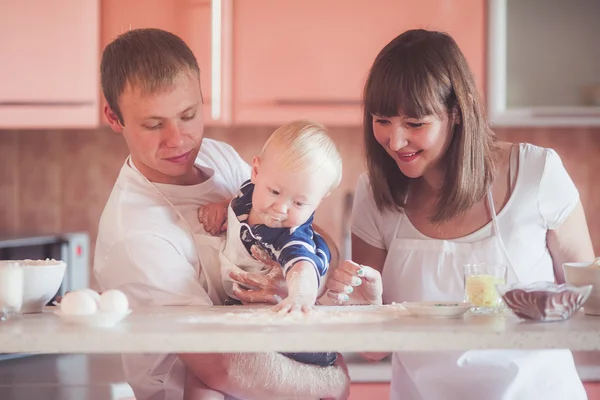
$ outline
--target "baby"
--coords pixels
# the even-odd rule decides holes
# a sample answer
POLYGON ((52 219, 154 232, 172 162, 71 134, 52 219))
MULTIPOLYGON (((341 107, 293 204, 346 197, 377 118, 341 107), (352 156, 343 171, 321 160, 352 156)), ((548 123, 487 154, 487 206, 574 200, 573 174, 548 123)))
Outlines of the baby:
MULTIPOLYGON (((221 253, 221 271, 226 294, 234 299, 233 281, 229 276, 230 271, 242 270, 258 273, 266 273, 271 269, 262 261, 266 256, 275 263, 279 264, 283 270, 289 294, 275 307, 276 311, 287 312, 299 310, 308 311, 314 305, 322 278, 328 270, 331 253, 323 238, 315 232, 312 225, 315 210, 321 202, 340 183, 342 171, 341 157, 334 143, 323 126, 315 122, 300 120, 284 125, 275 131, 265 144, 260 155, 253 158, 251 178, 242 185, 237 196, 231 201, 227 210, 227 241, 221 253)), ((207 220, 215 221, 219 218, 198 215, 207 230, 215 233, 214 224, 208 228, 207 220)))
MULTIPOLYGON (((342 172, 342 160, 337 148, 324 126, 313 121, 301 120, 281 126, 269 137, 259 156, 253 158, 251 178, 242 185, 236 197, 228 205, 226 223, 222 211, 217 207, 205 206, 199 210, 199 219, 207 231, 214 234, 227 227, 227 240, 220 254, 222 280, 226 294, 235 299, 233 288, 234 282, 229 276, 230 272, 240 270, 265 274, 273 268, 282 268, 289 294, 273 310, 283 313, 298 311, 309 311, 315 304, 322 278, 328 270, 331 254, 326 242, 313 228, 312 224, 315 211, 323 199, 340 184, 342 172)), ((336 359, 336 353, 285 353, 289 357, 303 363, 325 366, 332 365, 336 359)))

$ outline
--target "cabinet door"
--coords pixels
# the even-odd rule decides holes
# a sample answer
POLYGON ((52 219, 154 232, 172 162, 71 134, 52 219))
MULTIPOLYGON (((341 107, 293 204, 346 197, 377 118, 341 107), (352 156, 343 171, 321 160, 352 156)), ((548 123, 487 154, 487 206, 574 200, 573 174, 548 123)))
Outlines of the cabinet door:
POLYGON ((489 18, 488 104, 487 108, 491 124, 497 126, 550 126, 600 126, 600 47, 597 42, 600 35, 600 0, 580 0, 573 2, 558 0, 489 0, 488 6, 489 18))
POLYGON ((211 100, 212 95, 211 84, 211 0, 103 0, 102 7, 102 49, 120 34, 131 29, 146 28, 158 28, 174 33, 183 39, 193 51, 197 59, 201 73, 201 83, 204 102, 205 121, 207 125, 220 124, 220 118, 212 119, 211 100))
POLYGON ((361 93, 370 65, 382 47, 401 32, 414 28, 442 30, 451 34, 465 53, 481 87, 484 65, 484 0, 336 0, 255 0, 234 2, 233 53, 234 121, 241 124, 282 123, 291 119, 302 117, 314 118, 326 124, 345 125, 359 124, 361 119, 361 93))
POLYGON ((4 39, 0 42, 0 53, 2 57, 0 64, 0 128, 93 127, 98 123, 98 105, 99 101, 98 80, 98 25, 99 9, 98 0, 60 0, 54 1, 36 0, 0 1, 0 31, 4 39))

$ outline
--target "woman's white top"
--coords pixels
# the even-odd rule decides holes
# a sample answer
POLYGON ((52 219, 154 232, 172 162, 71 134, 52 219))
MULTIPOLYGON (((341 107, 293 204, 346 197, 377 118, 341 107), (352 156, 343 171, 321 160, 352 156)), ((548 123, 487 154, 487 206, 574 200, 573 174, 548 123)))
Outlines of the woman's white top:
MULTIPOLYGON (((367 174, 361 175, 357 183, 352 218, 352 233, 373 247, 386 250, 387 256, 383 269, 384 303, 433 300, 462 301, 464 293, 464 276, 461 267, 467 263, 485 262, 506 264, 509 268, 508 282, 554 281, 553 264, 546 242, 547 231, 559 227, 578 203, 580 195, 555 151, 528 144, 520 144, 511 171, 518 158, 518 169, 509 201, 497 215, 489 191, 487 200, 491 202, 492 221, 477 232, 458 239, 444 240, 429 238, 418 231, 403 212, 377 211, 367 174)), ((548 399, 555 400, 587 398, 581 382, 576 372, 571 353, 567 350, 523 351, 486 350, 461 352, 399 352, 394 354, 391 398, 407 400, 474 400, 478 399, 495 400, 548 399)))

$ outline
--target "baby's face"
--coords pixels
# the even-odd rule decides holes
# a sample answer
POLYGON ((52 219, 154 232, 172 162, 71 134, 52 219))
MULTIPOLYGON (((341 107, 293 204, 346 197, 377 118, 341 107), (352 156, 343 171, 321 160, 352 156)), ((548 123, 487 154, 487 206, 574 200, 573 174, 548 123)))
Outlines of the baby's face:
POLYGON ((255 185, 252 199, 254 212, 259 216, 263 224, 275 228, 284 227, 289 228, 301 225, 312 215, 324 197, 328 196, 332 180, 331 172, 323 169, 314 171, 291 171, 280 168, 277 163, 268 158, 261 161, 256 157, 253 163, 252 180, 255 185))

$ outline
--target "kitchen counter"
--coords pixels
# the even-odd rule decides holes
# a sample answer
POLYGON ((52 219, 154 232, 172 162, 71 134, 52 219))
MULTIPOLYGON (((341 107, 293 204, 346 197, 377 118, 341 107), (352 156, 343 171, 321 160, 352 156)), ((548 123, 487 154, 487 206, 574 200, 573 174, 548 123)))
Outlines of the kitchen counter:
MULTIPOLYGON (((52 313, 52 307, 42 314, 31 314, 0 323, 0 353, 100 353, 185 352, 248 352, 271 351, 289 352, 312 351, 338 351, 342 352, 407 350, 428 351, 483 349, 521 349, 566 348, 583 351, 600 350, 600 317, 587 316, 580 312, 567 321, 551 323, 524 323, 510 313, 494 315, 470 315, 457 319, 426 319, 409 316, 406 310, 396 306, 371 307, 320 307, 311 323, 299 321, 289 324, 266 324, 267 309, 256 306, 254 315, 251 307, 166 307, 138 309, 117 325, 110 328, 96 328, 68 324, 52 313)), ((272 323, 278 319, 269 314, 272 323)))

